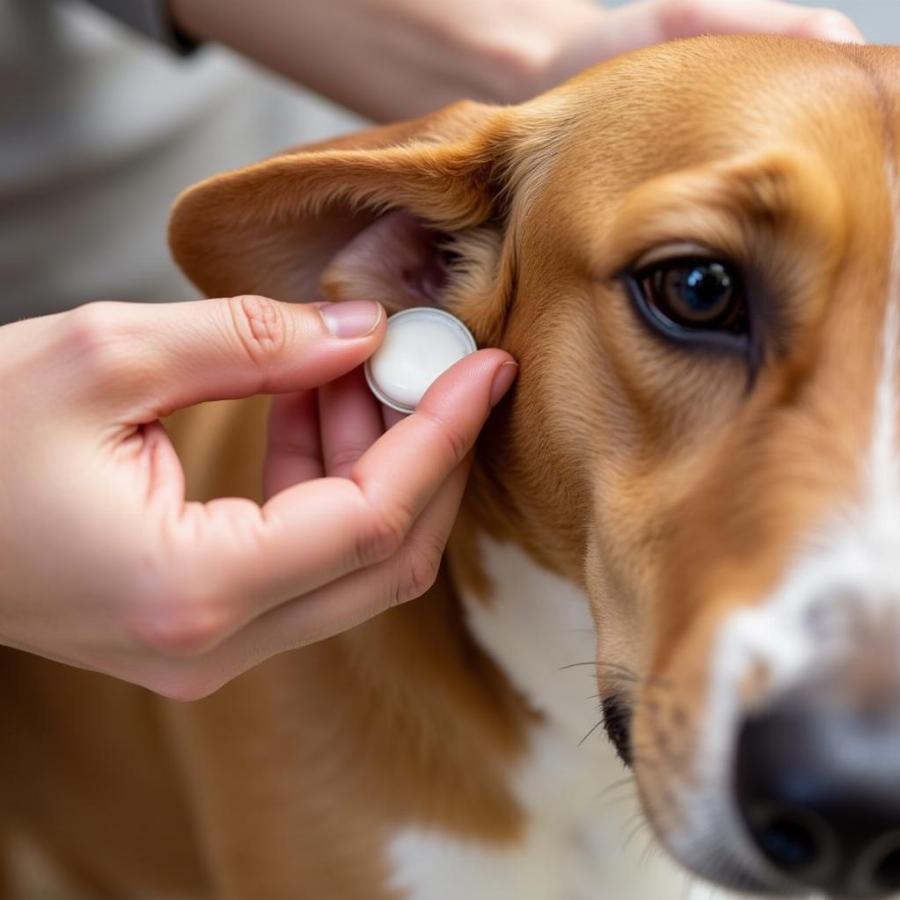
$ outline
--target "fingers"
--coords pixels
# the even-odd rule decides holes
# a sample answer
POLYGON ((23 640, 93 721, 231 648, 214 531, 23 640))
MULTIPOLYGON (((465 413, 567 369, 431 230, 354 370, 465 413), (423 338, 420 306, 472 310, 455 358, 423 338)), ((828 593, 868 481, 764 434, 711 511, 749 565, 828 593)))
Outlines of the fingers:
POLYGON ((268 498, 296 484, 324 475, 320 437, 317 395, 313 389, 293 394, 278 395, 272 400, 269 417, 268 432, 268 443, 263 476, 264 496, 268 498))
POLYGON ((723 3, 719 0, 652 0, 659 37, 647 43, 702 34, 766 33, 815 38, 832 41, 860 43, 864 40, 860 31, 847 16, 834 10, 815 9, 777 0, 744 0, 740 2, 723 3))
POLYGON ((269 438, 264 470, 264 495, 269 498, 295 484, 325 475, 345 477, 357 460, 380 436, 384 430, 377 404, 366 385, 361 368, 321 388, 318 393, 311 391, 274 397, 269 422, 269 438))
MULTIPOLYGON (((146 615, 138 629, 140 641, 168 651, 199 652, 219 643, 267 610, 357 571, 388 560, 398 552, 424 510, 471 449, 493 405, 511 384, 516 370, 509 355, 496 349, 472 354, 445 373, 426 395, 419 410, 378 439, 352 466, 351 478, 322 478, 293 485, 273 497, 261 509, 248 501, 220 500, 202 506, 189 504, 165 529, 177 555, 165 567, 176 588, 148 598, 146 615)), ((333 425, 331 440, 358 440, 358 435, 333 425)), ((342 403, 357 403, 350 384, 342 403)))
POLYGON ((240 639, 262 652, 263 657, 332 636, 359 624, 391 607, 418 597, 425 593, 433 584, 463 496, 471 460, 468 456, 450 475, 410 530, 399 550, 389 559, 372 567, 352 573, 314 592, 281 606, 254 622, 240 639))
POLYGON ((302 390, 325 383, 360 365, 380 345, 386 321, 382 306, 368 301, 311 305, 281 303, 264 297, 244 296, 235 298, 157 305, 123 304, 91 304, 58 318, 59 340, 98 399, 127 409, 138 421, 151 421, 178 409, 201 401, 302 390))
MULTIPOLYGON (((401 544, 424 508, 471 449, 493 405, 512 382, 516 368, 509 355, 496 349, 472 354, 443 375, 427 394, 417 411, 381 437, 352 464, 351 458, 379 428, 374 407, 364 436, 336 421, 349 405, 363 404, 351 381, 341 385, 331 399, 338 402, 335 420, 326 419, 331 464, 352 466, 349 479, 329 478, 297 485, 272 498, 263 509, 264 528, 254 547, 254 558, 262 575, 258 583, 246 584, 242 594, 258 598, 268 596, 264 604, 246 611, 248 615, 312 590, 354 571, 389 558, 401 544)), ((237 580, 245 578, 246 562, 239 557, 233 563, 237 580)))
POLYGON ((468 457, 450 475, 409 533, 403 544, 391 558, 369 568, 355 572, 318 590, 281 605, 256 619, 234 635, 203 652, 187 655, 136 654, 132 651, 121 658, 119 665, 129 678, 161 694, 180 700, 196 700, 213 692, 229 681, 273 655, 327 638, 360 624, 391 607, 426 593, 439 571, 442 554, 453 526, 464 491, 470 463, 468 457))
POLYGON ((382 420, 385 430, 389 429, 407 417, 408 413, 403 413, 393 409, 383 405, 381 411, 382 420))
POLYGON ((325 472, 330 476, 347 477, 360 457, 378 440, 384 430, 378 403, 370 392, 361 369, 357 370, 319 389, 320 424, 325 472))
POLYGON ((513 382, 517 368, 509 355, 497 350, 486 350, 470 355, 445 373, 426 394, 415 413, 395 425, 362 457, 352 471, 351 476, 373 508, 378 509, 386 521, 403 523, 415 518, 433 493, 434 488, 469 452, 491 409, 513 382), (473 391, 472 386, 477 383, 480 390, 473 391))
POLYGON ((814 8, 775 0, 636 0, 612 9, 598 9, 592 6, 564 43, 564 52, 558 54, 539 80, 543 87, 549 87, 601 61, 625 52, 680 38, 712 34, 765 33, 814 38, 839 42, 863 42, 863 37, 852 21, 840 12, 823 8, 814 8))
POLYGON ((273 400, 269 423, 269 440, 264 473, 264 493, 267 498, 297 483, 326 475, 338 477, 347 477, 358 459, 381 435, 385 429, 406 416, 386 408, 382 411, 370 392, 361 369, 357 369, 314 392, 278 396, 273 400), (392 418, 383 418, 383 413, 393 414, 392 418))
POLYGON ((866 42, 865 37, 857 25, 844 13, 830 9, 819 9, 812 11, 804 18, 797 22, 797 29, 793 32, 796 36, 813 38, 840 43, 857 43, 862 44, 866 42))

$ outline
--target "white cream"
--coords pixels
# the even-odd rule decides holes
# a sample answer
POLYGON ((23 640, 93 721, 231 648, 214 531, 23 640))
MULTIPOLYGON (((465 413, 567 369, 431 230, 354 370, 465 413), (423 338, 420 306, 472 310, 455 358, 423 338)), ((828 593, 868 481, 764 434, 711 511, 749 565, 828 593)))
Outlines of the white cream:
POLYGON ((381 402, 401 412, 411 413, 434 381, 454 364, 477 349, 476 341, 463 323, 448 313, 431 307, 417 307, 400 312, 388 319, 386 337, 378 350, 367 362, 365 368, 366 377, 371 390, 381 402))

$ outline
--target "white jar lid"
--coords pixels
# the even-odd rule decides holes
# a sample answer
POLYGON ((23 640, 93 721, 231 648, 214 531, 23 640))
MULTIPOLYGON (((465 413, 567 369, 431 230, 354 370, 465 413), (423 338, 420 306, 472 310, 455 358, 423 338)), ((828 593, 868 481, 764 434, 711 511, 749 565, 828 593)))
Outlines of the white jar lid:
POLYGON ((416 307, 396 313, 388 319, 385 338, 378 350, 365 364, 365 373, 370 389, 382 403, 400 412, 411 413, 434 381, 454 364, 477 349, 477 345, 471 333, 461 321, 445 311, 430 307, 416 307))

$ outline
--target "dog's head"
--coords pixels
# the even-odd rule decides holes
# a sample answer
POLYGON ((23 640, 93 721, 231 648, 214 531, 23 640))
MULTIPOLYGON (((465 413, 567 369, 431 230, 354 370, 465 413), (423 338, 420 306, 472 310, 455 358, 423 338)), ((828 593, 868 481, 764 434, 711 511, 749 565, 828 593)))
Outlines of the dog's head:
POLYGON ((288 299, 373 297, 395 307, 440 302, 467 321, 481 343, 510 349, 522 365, 516 393, 489 425, 474 486, 495 529, 513 535, 544 563, 587 586, 599 627, 599 682, 610 712, 610 732, 635 769, 645 809, 660 838, 687 867, 728 885, 787 894, 818 887, 841 897, 878 897, 900 889, 900 653, 900 176, 900 52, 763 38, 703 39, 650 49, 611 62, 520 108, 457 105, 425 119, 283 156, 197 186, 182 198, 173 216, 172 243, 178 261, 204 291, 214 295, 254 291, 288 299))

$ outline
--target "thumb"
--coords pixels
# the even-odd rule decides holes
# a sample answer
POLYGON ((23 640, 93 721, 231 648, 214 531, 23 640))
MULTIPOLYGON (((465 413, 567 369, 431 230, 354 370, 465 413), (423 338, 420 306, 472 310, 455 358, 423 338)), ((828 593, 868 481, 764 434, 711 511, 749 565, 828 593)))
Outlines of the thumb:
POLYGON ((377 348, 383 338, 386 317, 382 306, 374 301, 310 304, 284 303, 260 296, 249 296, 159 305, 103 304, 114 309, 110 325, 124 319, 118 332, 129 345, 123 348, 122 365, 136 378, 124 380, 135 387, 125 399, 138 415, 155 418, 198 402, 301 390, 329 382, 363 363, 377 348))

